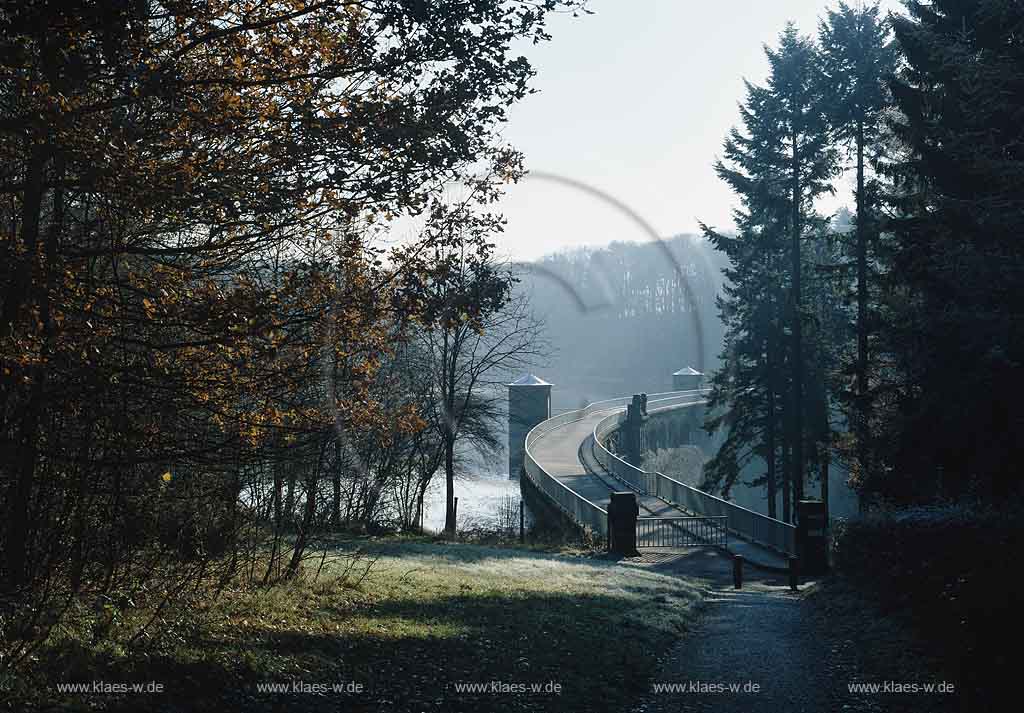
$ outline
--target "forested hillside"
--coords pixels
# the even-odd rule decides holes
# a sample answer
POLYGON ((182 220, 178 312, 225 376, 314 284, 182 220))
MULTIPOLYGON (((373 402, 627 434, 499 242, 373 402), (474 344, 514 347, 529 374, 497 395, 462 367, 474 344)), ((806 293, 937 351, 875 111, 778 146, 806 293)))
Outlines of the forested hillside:
POLYGON ((715 303, 725 260, 705 239, 690 235, 680 235, 660 242, 646 243, 615 242, 604 248, 586 248, 550 255, 524 268, 522 287, 544 318, 553 349, 544 377, 557 385, 553 393, 556 407, 575 407, 580 403, 645 391, 652 393, 671 390, 671 374, 686 365, 705 370, 714 369, 721 344, 722 330, 715 303))

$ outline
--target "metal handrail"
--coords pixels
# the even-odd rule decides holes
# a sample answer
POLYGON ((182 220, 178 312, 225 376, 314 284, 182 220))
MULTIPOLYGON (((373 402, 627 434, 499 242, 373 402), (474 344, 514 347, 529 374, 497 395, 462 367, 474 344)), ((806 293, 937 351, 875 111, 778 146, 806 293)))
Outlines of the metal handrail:
MULTIPOLYGON (((596 459, 607 471, 634 490, 642 494, 655 494, 657 490, 656 474, 633 466, 612 453, 604 444, 606 437, 618 429, 625 417, 625 413, 615 413, 596 423, 592 435, 597 446, 595 453, 596 459)), ((702 398, 707 392, 706 388, 677 393, 671 397, 660 399, 648 398, 648 414, 688 406, 706 403, 702 398)))
MULTIPOLYGON (((795 527, 789 524, 735 504, 676 480, 657 471, 646 471, 627 462, 607 449, 602 440, 621 426, 622 414, 616 413, 596 423, 593 432, 596 460, 611 474, 638 492, 655 496, 669 504, 703 516, 728 516, 728 530, 737 536, 788 555, 795 555, 795 527)), ((707 401, 701 400, 685 403, 665 404, 655 409, 648 408, 648 413, 703 404, 707 401)))
MULTIPOLYGON (((624 408, 632 400, 631 396, 604 400, 589 404, 579 409, 571 410, 548 419, 538 424, 527 433, 525 440, 524 471, 532 483, 552 500, 561 510, 578 524, 603 537, 608 536, 607 511, 577 493, 550 474, 537 462, 530 450, 531 446, 542 437, 564 426, 601 411, 624 408)), ((650 395, 648 403, 666 401, 693 394, 696 390, 681 392, 666 392, 650 395)))

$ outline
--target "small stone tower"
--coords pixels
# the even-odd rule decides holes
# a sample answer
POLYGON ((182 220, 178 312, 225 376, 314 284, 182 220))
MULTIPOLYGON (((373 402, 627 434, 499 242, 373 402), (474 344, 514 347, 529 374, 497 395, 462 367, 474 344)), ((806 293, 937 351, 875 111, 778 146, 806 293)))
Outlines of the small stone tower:
POLYGON ((518 479, 524 460, 526 435, 533 427, 550 417, 551 384, 532 374, 527 374, 508 385, 509 395, 508 413, 509 479, 518 479))
POLYGON ((701 372, 697 371, 691 367, 686 367, 672 374, 673 389, 678 391, 687 390, 692 390, 702 388, 704 376, 701 372))

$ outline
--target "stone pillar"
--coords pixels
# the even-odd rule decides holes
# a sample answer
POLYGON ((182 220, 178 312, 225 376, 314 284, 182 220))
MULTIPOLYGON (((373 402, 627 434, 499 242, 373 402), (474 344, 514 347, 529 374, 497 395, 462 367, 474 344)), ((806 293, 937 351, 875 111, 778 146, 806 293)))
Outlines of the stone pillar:
POLYGON ((528 374, 507 385, 509 390, 508 419, 509 478, 513 480, 518 479, 523 465, 525 453, 525 439, 528 432, 535 426, 550 417, 551 384, 531 374, 528 374))
POLYGON ((814 576, 824 574, 828 569, 828 543, 825 526, 825 504, 819 500, 801 500, 797 502, 796 543, 800 569, 801 574, 814 576))
POLYGON ((635 493, 629 492, 611 492, 608 508, 608 544, 610 553, 622 556, 635 556, 639 554, 636 548, 636 537, 637 519, 639 511, 635 493))
POLYGON ((635 466, 639 466, 646 447, 644 425, 648 418, 646 407, 647 398, 645 394, 635 394, 631 403, 627 405, 626 421, 623 428, 624 434, 624 444, 626 460, 635 466))

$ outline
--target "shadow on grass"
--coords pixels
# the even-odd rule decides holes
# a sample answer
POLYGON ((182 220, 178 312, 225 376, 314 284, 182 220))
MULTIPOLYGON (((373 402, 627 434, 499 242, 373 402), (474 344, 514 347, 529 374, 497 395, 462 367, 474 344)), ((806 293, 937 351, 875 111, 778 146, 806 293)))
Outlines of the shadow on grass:
POLYGON ((619 711, 628 709, 635 698, 645 692, 658 655, 674 641, 682 626, 668 614, 664 622, 640 621, 633 616, 638 605, 636 597, 529 592, 518 595, 484 591, 425 599, 414 595, 385 600, 348 617, 356 626, 338 634, 289 629, 275 630, 269 625, 239 627, 221 636, 202 635, 177 647, 172 654, 141 651, 126 659, 83 648, 56 653, 46 663, 44 681, 49 690, 38 703, 61 706, 60 710, 161 711, 491 711, 619 711), (54 687, 57 682, 161 682, 165 692, 152 695, 60 695, 54 687), (266 693, 257 684, 275 683, 290 684, 297 679, 308 684, 359 683, 360 693, 266 693), (488 686, 485 692, 459 691, 463 683, 488 686))

